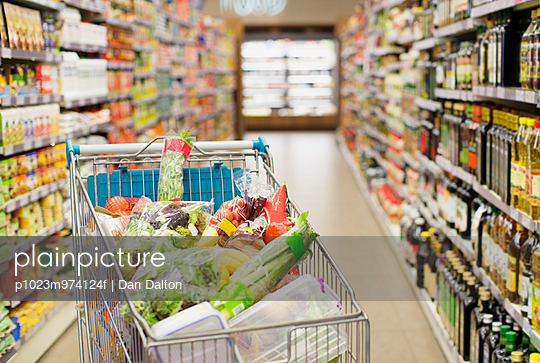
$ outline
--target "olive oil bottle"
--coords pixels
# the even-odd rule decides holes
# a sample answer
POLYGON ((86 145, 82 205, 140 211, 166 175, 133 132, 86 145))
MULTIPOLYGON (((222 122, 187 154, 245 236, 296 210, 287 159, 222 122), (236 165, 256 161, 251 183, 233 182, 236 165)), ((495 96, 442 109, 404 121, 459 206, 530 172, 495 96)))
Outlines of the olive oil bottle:
POLYGON ((522 36, 521 49, 521 68, 520 75, 521 85, 523 88, 532 89, 531 85, 528 84, 529 73, 531 72, 532 66, 530 63, 531 56, 533 52, 533 39, 532 30, 535 24, 537 15, 534 9, 531 16, 531 22, 522 36))
POLYGON ((537 311, 540 311, 540 248, 536 248, 532 256, 532 278, 533 276, 532 285, 532 289, 531 298, 532 304, 531 303, 532 324, 535 331, 540 331, 540 320, 537 311))
POLYGON ((508 245, 507 270, 507 275, 506 294, 508 299, 513 303, 520 303, 520 298, 518 288, 519 267, 520 251, 521 247, 528 237, 528 233, 521 224, 516 224, 515 235, 508 245))
POLYGON ((531 194, 531 179, 529 153, 529 146, 532 142, 534 131, 534 126, 535 120, 531 118, 527 118, 527 126, 525 131, 525 135, 522 148, 518 150, 520 156, 523 160, 524 180, 523 205, 522 211, 529 215, 530 215, 531 211, 531 202, 530 198, 531 194))
POLYGON ((511 171, 511 195, 512 193, 511 204, 513 208, 522 209, 523 201, 521 198, 524 185, 523 176, 523 158, 520 157, 520 151, 525 147, 523 142, 524 138, 527 120, 524 116, 519 119, 519 127, 514 140, 513 145, 514 152, 512 156, 511 171))
POLYGON ((531 194, 530 199, 531 202, 530 215, 533 220, 540 220, 540 120, 535 120, 535 127, 531 141, 528 145, 528 154, 529 168, 531 176, 530 182, 531 186, 530 190, 531 194))

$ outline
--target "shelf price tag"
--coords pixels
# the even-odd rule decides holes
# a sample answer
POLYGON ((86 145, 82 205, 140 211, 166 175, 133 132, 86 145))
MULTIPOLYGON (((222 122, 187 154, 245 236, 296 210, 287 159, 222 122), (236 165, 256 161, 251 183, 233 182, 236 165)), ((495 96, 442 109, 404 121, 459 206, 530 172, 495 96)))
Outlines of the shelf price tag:
POLYGON ((485 91, 486 89, 486 92, 485 93, 487 97, 493 97, 494 89, 491 87, 486 87, 485 91))
POLYGON ((525 91, 525 101, 528 103, 536 103, 538 96, 537 98, 537 93, 534 91, 525 91))
POLYGON ((521 90, 516 90, 515 97, 516 101, 524 102, 525 100, 525 91, 521 90))
POLYGON ((501 87, 500 87, 498 88, 497 89, 497 97, 503 99, 505 98, 505 89, 501 87))

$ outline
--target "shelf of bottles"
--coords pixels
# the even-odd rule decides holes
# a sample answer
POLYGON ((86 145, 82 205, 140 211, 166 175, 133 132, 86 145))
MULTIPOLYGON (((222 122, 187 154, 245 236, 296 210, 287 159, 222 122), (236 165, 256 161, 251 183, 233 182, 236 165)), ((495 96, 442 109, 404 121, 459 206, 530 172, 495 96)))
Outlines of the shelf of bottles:
MULTIPOLYGON (((540 83, 540 23, 536 13, 537 1, 468 1, 446 0, 419 4, 369 1, 358 7, 340 32, 341 51, 340 126, 339 135, 347 152, 354 156, 354 165, 384 213, 384 223, 402 227, 400 241, 409 264, 418 270, 426 251, 438 261, 439 269, 431 269, 434 275, 415 273, 415 282, 430 295, 453 351, 452 360, 473 360, 471 349, 484 350, 484 346, 465 348, 461 341, 467 341, 485 325, 478 316, 476 327, 457 319, 443 302, 448 299, 433 294, 432 278, 448 287, 453 283, 462 293, 481 301, 484 288, 491 293, 486 301, 495 322, 511 321, 518 338, 515 348, 527 355, 540 347, 540 302, 536 298, 540 293, 540 247, 538 240, 540 225, 540 117, 538 110, 540 83), (454 329, 464 329, 470 333, 466 339, 454 329), (414 238, 406 233, 412 230, 418 233, 414 238), (427 233, 422 241, 421 231, 427 233), (468 285, 471 275, 475 280, 468 285), (457 257, 460 263, 451 263, 457 257)), ((490 322, 484 326, 490 331, 500 329, 490 322)))

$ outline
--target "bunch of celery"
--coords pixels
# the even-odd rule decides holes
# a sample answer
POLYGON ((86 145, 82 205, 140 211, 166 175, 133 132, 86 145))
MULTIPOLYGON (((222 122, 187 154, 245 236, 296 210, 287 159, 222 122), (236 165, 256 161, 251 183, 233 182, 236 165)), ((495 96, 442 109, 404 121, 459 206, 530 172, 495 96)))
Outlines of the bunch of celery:
POLYGON ((252 303, 260 299, 272 291, 288 272, 309 253, 311 253, 311 244, 318 235, 312 229, 306 219, 308 214, 307 212, 300 215, 294 227, 281 236, 276 238, 266 246, 253 257, 239 267, 230 280, 217 295, 215 300, 224 301, 237 301, 242 300, 252 303))

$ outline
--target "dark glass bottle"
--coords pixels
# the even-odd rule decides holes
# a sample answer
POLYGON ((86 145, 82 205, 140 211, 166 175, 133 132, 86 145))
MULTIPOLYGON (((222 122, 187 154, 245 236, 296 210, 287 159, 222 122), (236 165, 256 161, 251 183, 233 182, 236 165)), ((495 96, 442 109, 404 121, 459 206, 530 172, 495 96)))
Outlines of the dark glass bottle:
POLYGON ((482 321, 481 325, 478 329, 476 336, 476 342, 477 352, 476 350, 477 357, 475 362, 484 362, 484 345, 486 341, 491 333, 491 325, 493 321, 493 314, 482 314, 482 321))
POLYGON ((478 330, 483 324, 483 314, 491 314, 494 312, 491 310, 490 297, 490 293, 484 290, 479 293, 479 301, 478 306, 474 308, 471 312, 471 327, 470 331, 471 335, 470 344, 470 357, 471 361, 480 362, 479 357, 481 355, 483 346, 479 344, 478 330))
POLYGON ((506 350, 506 334, 510 331, 511 327, 512 326, 506 324, 501 326, 500 331, 500 336, 499 343, 495 350, 492 352, 491 361, 489 362, 495 363, 500 359, 498 358, 504 357, 506 350))
POLYGON ((457 207, 457 196, 458 184, 454 180, 450 180, 447 187, 448 193, 448 198, 446 207, 447 219, 448 226, 451 228, 455 228, 456 215, 457 207))
POLYGON ((471 312, 478 304, 478 284, 475 277, 473 275, 467 279, 467 289, 462 292, 461 307, 460 333, 459 344, 459 352, 466 362, 470 359, 470 344, 471 322, 471 312))
POLYGON ((481 120, 476 131, 476 147, 477 151, 476 162, 476 176, 478 181, 483 185, 487 184, 488 171, 490 167, 490 149, 488 146, 488 134, 492 126, 492 122, 491 117, 492 111, 490 107, 482 106, 481 111, 481 120))
POLYGON ((424 266, 428 258, 430 250, 429 246, 430 238, 430 233, 427 231, 422 231, 419 241, 419 246, 418 251, 416 255, 416 261, 417 279, 416 283, 419 288, 425 288, 424 273, 424 266))
POLYGON ((490 363, 493 353, 497 348, 499 344, 500 336, 500 332, 502 323, 498 321, 492 323, 491 333, 484 343, 483 362, 481 363, 490 363))

